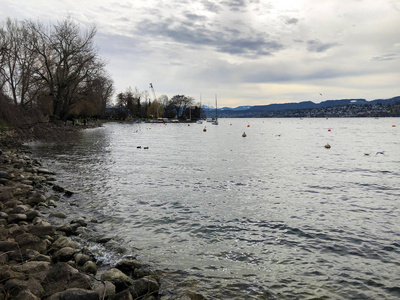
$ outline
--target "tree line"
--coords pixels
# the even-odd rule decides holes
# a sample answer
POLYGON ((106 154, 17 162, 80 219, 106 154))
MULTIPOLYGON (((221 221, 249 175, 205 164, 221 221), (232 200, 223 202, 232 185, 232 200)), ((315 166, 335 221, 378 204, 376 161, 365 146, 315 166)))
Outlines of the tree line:
POLYGON ((140 92, 137 86, 133 91, 130 87, 124 92, 118 93, 116 99, 116 105, 107 111, 108 116, 117 119, 125 119, 129 118, 134 119, 141 119, 148 118, 152 119, 167 118, 172 118, 180 120, 196 120, 205 116, 199 104, 195 104, 195 99, 191 97, 183 95, 176 95, 169 99, 167 95, 162 95, 157 98, 151 99, 150 94, 147 90, 140 92))
POLYGON ((169 99, 165 94, 156 99, 153 88, 153 99, 149 92, 130 88, 116 95, 115 106, 111 106, 112 98, 115 92, 114 83, 105 69, 106 63, 99 55, 94 44, 94 39, 97 31, 95 26, 82 30, 79 25, 70 18, 70 16, 54 24, 44 25, 43 23, 26 20, 21 21, 9 19, 4 20, 0 25, 0 94, 2 101, 6 99, 15 106, 22 108, 38 111, 52 119, 65 120, 78 117, 111 117, 120 119, 133 118, 167 118, 190 119, 194 120, 202 117, 200 107, 194 104, 194 98, 182 95, 176 95, 169 99))
POLYGON ((84 31, 70 18, 68 17, 56 24, 44 25, 43 23, 26 20, 22 21, 7 19, 1 24, 0 31, 0 92, 2 96, 8 97, 15 106, 37 109, 46 115, 50 115, 58 119, 65 120, 73 115, 77 115, 86 117, 93 116, 101 116, 105 114, 107 103, 110 103, 114 90, 114 83, 106 71, 104 61, 99 56, 93 40, 97 31, 95 25, 84 31))

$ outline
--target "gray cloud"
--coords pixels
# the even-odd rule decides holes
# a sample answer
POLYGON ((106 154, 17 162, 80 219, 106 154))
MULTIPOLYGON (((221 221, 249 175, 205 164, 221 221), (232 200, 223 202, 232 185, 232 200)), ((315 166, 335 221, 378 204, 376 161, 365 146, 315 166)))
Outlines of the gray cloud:
POLYGON ((201 1, 202 4, 206 10, 212 12, 216 13, 220 12, 222 8, 216 3, 206 0, 201 1))
POLYGON ((286 24, 297 24, 299 21, 299 19, 295 18, 287 18, 285 21, 286 24))
POLYGON ((334 47, 339 45, 336 43, 322 43, 321 41, 314 39, 316 40, 311 40, 307 41, 307 50, 311 52, 324 52, 334 47))
POLYGON ((397 60, 397 54, 393 53, 388 53, 390 54, 385 54, 380 56, 376 56, 371 58, 372 61, 388 61, 397 60))
POLYGON ((232 55, 244 56, 251 58, 262 56, 267 56, 284 48, 279 42, 267 39, 265 34, 260 32, 255 32, 250 35, 246 35, 245 37, 241 37, 239 31, 235 29, 223 30, 212 30, 203 25, 198 25, 192 20, 179 21, 172 18, 168 18, 157 22, 147 19, 140 22, 137 28, 138 32, 151 36, 155 36, 180 43, 188 46, 197 45, 212 47, 219 52, 228 53, 232 55))
POLYGON ((248 1, 244 0, 231 0, 227 1, 222 1, 221 4, 228 7, 230 10, 235 12, 242 11, 246 11, 247 7, 246 2, 248 1))

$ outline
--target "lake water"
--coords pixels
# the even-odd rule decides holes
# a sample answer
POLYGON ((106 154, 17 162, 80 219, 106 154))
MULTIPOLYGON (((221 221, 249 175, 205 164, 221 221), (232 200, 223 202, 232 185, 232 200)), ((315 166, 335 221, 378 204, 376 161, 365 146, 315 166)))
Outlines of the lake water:
MULTIPOLYGON (((398 299, 400 295, 400 118, 338 118, 334 119, 220 119, 219 125, 204 124, 131 124, 109 123, 100 128, 85 130, 75 144, 37 144, 33 146, 34 153, 43 158, 45 165, 58 173, 59 184, 68 186, 78 193, 70 198, 62 198, 57 208, 98 221, 89 225, 90 234, 107 235, 116 241, 114 250, 123 247, 126 255, 132 255, 141 261, 171 272, 171 289, 189 288, 215 299, 398 299), (330 150, 324 147, 329 142, 330 150)), ((99 253, 99 258, 112 264, 121 257, 110 248, 99 253)))

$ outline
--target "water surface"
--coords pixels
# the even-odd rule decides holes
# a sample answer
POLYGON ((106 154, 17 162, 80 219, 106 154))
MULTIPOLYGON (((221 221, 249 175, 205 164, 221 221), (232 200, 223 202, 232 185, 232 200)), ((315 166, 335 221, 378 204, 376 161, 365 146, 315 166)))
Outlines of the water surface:
MULTIPOLYGON (((219 125, 203 124, 130 124, 108 123, 103 127, 84 131, 76 143, 60 145, 54 144, 38 144, 33 147, 34 152, 43 158, 48 167, 58 172, 60 183, 70 187, 78 193, 70 199, 63 198, 58 209, 72 210, 88 219, 97 218, 99 223, 91 225, 95 232, 110 236, 130 254, 159 268, 179 272, 181 279, 197 291, 217 299, 398 299, 400 295, 400 232, 398 203, 400 194, 400 146, 398 118, 339 118, 333 119, 221 119, 219 125), (329 142, 331 149, 323 148, 329 142)), ((108 260, 112 263, 116 257, 109 253, 108 260)))

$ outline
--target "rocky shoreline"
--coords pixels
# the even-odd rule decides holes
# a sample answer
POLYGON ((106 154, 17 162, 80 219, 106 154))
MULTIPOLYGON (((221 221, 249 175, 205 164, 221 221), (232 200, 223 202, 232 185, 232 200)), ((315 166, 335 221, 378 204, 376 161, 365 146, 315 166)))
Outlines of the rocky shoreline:
MULTIPOLYGON (((81 217, 64 224, 58 225, 51 224, 42 214, 41 210, 52 206, 57 207, 57 197, 49 196, 47 192, 51 190, 63 197, 69 196, 72 192, 56 184, 56 174, 47 169, 43 168, 39 160, 30 157, 28 149, 16 145, 0 147, 3 152, 0 156, 0 300, 7 299, 46 299, 50 300, 61 299, 69 300, 80 299, 109 299, 120 300, 125 299, 162 300, 173 299, 188 300, 207 299, 200 294, 189 292, 178 295, 168 287, 160 272, 152 271, 150 267, 132 259, 125 259, 120 261, 114 266, 107 267, 99 272, 101 262, 97 262, 95 256, 86 248, 80 248, 72 237, 78 234, 80 228, 87 226, 87 221, 81 217)), ((59 212, 58 218, 63 218, 63 212, 59 212)))

